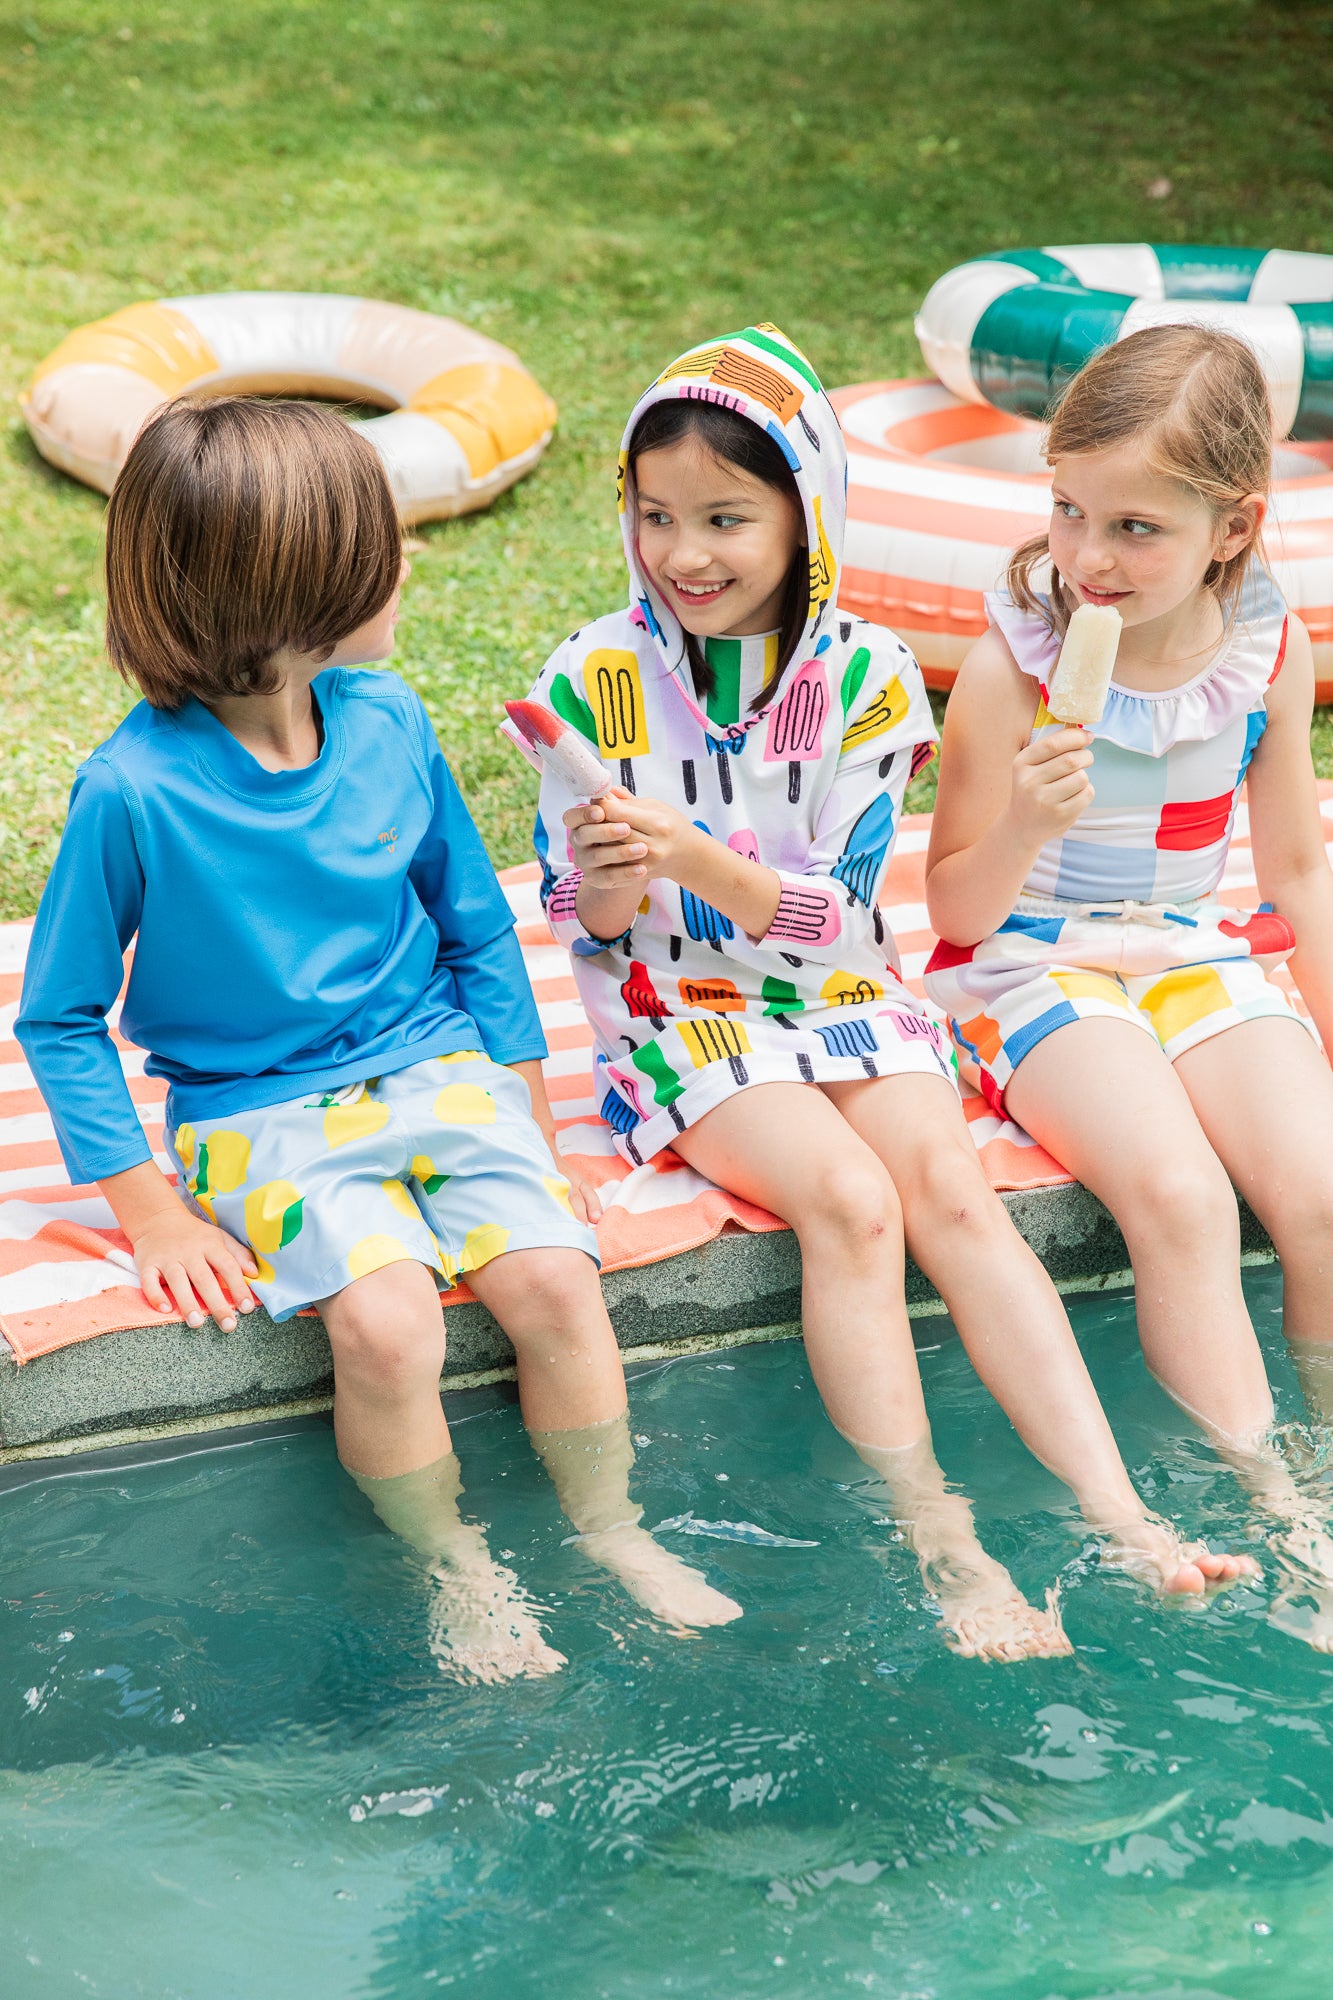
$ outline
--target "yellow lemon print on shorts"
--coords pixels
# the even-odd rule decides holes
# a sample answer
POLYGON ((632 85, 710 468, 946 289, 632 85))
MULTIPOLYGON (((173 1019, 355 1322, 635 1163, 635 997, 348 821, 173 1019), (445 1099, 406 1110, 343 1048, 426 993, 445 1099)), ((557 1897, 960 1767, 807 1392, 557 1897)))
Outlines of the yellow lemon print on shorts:
POLYGON ((253 1251, 272 1255, 294 1240, 302 1228, 303 1196, 290 1182, 276 1180, 262 1185, 246 1196, 244 1208, 246 1235, 253 1251))
POLYGON ((360 1278, 399 1261, 412 1261, 412 1254, 398 1239, 386 1234, 373 1234, 362 1239, 348 1252, 347 1265, 351 1279, 360 1278))
POLYGON ((193 1164, 195 1155, 196 1136, 193 1127, 187 1123, 181 1125, 175 1133, 173 1142, 174 1148, 181 1163, 188 1173, 193 1164))
POLYGON ((570 1184, 563 1177, 543 1176, 543 1185, 554 1200, 573 1216, 573 1212, 569 1197, 570 1193, 570 1184))
POLYGON ((200 1145, 196 1192, 202 1190, 212 1194, 233 1192, 242 1186, 248 1174, 251 1148, 249 1139, 242 1133, 232 1130, 220 1129, 209 1132, 204 1142, 200 1145))
POLYGON ((487 1224, 478 1226, 468 1231, 458 1266, 459 1271, 476 1270, 504 1252, 511 1233, 509 1229, 497 1224, 487 1224))
POLYGON ((397 1179, 390 1178, 382 1181, 381 1185, 384 1193, 397 1211, 405 1217, 414 1221, 420 1221, 420 1214, 407 1187, 397 1179))
POLYGON ((439 1092, 434 1101, 434 1115, 442 1124, 478 1126, 493 1124, 497 1115, 495 1103, 489 1092, 476 1083, 459 1083, 449 1085, 439 1092))
POLYGON ((205 1194, 195 1191, 194 1200, 199 1208, 214 1226, 218 1226, 217 1218, 210 1198, 205 1194))
POLYGON ((384 1103, 363 1095, 356 1103, 334 1105, 327 1108, 323 1116, 323 1130, 325 1141, 330 1150, 354 1140, 371 1136, 382 1129, 390 1121, 390 1110, 384 1103))
POLYGON ((252 1255, 257 1268, 255 1275, 250 1281, 253 1285, 274 1283, 276 1275, 274 1268, 258 1251, 254 1250, 252 1245, 252 1255))
POLYGON ((446 1065, 469 1063, 486 1059, 480 1051, 472 1050, 465 1050, 442 1055, 435 1059, 440 1063, 446 1065))
POLYGON ((429 1156, 419 1154, 412 1159, 410 1174, 419 1181, 427 1194, 433 1195, 451 1178, 450 1174, 439 1170, 429 1156))

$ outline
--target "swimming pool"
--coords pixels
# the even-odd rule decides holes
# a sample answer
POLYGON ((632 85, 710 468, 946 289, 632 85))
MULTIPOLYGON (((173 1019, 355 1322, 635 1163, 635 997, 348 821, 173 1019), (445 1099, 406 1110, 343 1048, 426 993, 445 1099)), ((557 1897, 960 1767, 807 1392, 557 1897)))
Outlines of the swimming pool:
MULTIPOLYGON (((740 1623, 688 1640, 656 1629, 579 1556, 507 1399, 484 1391, 450 1405, 471 1509, 539 1598, 567 1671, 495 1690, 453 1685, 429 1657, 422 1576, 339 1471, 323 1424, 127 1466, 58 1461, 0 1493, 0 1849, 5 1999, 392 2000, 437 1992, 620 1999, 877 1993, 898 2000, 1105 2000, 1119 1995, 1268 2000, 1327 1992, 1333 1819, 1329 1662, 1266 1623, 1273 1576, 1200 1604, 1163 1603, 1098 1567, 1065 1493, 1030 1460, 976 1383, 946 1322, 928 1322, 923 1367, 942 1464, 974 1497, 983 1538, 1033 1596, 1059 1574, 1075 1658, 997 1667, 948 1654, 873 1479, 824 1422, 798 1344, 759 1345, 645 1370, 630 1385, 646 1520, 747 1607, 740 1623)), ((1247 1534, 1248 1503, 1143 1372, 1127 1297, 1075 1300, 1073 1316, 1132 1468, 1168 1513, 1233 1544, 1247 1534)), ((1298 1405, 1279 1334, 1280 1277, 1268 1267, 1246 1275, 1286 1418, 1298 1405)), ((1296 1433, 1305 1482, 1322 1493, 1328 1481, 1316 1441, 1296 1433)))

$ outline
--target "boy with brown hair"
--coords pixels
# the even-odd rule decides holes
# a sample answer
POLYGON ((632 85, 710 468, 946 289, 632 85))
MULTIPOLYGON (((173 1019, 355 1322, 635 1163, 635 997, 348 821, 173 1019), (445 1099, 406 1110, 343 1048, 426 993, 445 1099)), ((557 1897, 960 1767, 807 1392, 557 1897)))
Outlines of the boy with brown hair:
POLYGON ((378 454, 330 410, 234 398, 169 405, 139 433, 107 512, 108 651, 145 698, 78 771, 60 851, 37 916, 16 1032, 51 1111, 72 1181, 98 1181, 132 1245, 146 1296, 159 1311, 231 1330, 256 1293, 277 1321, 316 1303, 332 1342, 338 1454, 388 1524, 441 1565, 436 1614, 441 1662, 486 1679, 560 1665, 517 1586, 458 1515, 459 1478, 437 1389, 446 1345, 437 1284, 463 1276, 513 1341, 524 1417, 586 1552, 674 1624, 719 1623, 739 1610, 650 1540, 630 1500, 624 1374, 597 1280, 596 1194, 561 1174, 539 1063, 546 1048, 506 901, 418 698, 395 674, 357 669, 389 655, 405 565, 396 510, 378 454), (120 1026, 168 1083, 167 1134, 182 1193, 156 1168, 105 1025, 137 933, 120 1026))

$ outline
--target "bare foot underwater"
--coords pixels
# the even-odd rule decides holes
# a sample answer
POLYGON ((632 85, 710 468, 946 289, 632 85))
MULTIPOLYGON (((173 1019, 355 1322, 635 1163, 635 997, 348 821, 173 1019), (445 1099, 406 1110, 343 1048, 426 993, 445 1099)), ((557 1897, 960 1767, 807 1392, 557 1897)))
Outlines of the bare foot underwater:
POLYGON ((742 1607, 709 1584, 700 1571, 662 1547, 640 1523, 642 1509, 630 1498, 628 1481, 635 1457, 626 1415, 608 1422, 576 1430, 531 1432, 532 1443, 554 1483, 563 1510, 578 1531, 574 1541, 589 1560, 612 1575, 648 1613, 673 1629, 684 1631, 727 1623, 742 1616, 742 1607))
POLYGON ((512 1572, 492 1559, 480 1526, 463 1521, 458 1504, 463 1491, 459 1462, 452 1449, 433 1463, 410 1473, 379 1479, 352 1475, 383 1522, 409 1547, 428 1560, 431 1589, 427 1611, 428 1644, 442 1670, 461 1681, 487 1684, 553 1673, 566 1663, 564 1657, 546 1642, 534 1607, 512 1572))

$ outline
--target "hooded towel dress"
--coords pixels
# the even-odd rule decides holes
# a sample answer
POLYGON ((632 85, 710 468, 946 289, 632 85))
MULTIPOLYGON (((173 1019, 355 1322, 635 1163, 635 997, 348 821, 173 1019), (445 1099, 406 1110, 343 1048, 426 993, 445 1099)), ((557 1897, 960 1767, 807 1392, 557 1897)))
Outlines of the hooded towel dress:
POLYGON ((571 951, 580 995, 594 1034, 597 1100, 625 1158, 640 1165, 728 1096, 759 1083, 847 1081, 912 1071, 957 1078, 948 1039, 901 982, 893 940, 877 907, 910 775, 931 756, 937 735, 917 662, 893 633, 841 613, 835 604, 845 522, 846 454, 839 423, 808 361, 778 329, 764 324, 690 350, 658 377, 631 414, 620 453, 620 507, 630 582, 629 606, 574 633, 550 658, 531 694, 582 734, 621 784, 676 807, 705 831, 781 876, 781 902, 767 934, 752 939, 725 915, 667 878, 651 881, 630 930, 611 943, 588 935, 574 909, 580 879, 561 817, 579 799, 544 769, 534 841, 543 867, 542 898, 553 935, 571 951), (697 699, 681 625, 639 567, 628 445, 637 421, 655 402, 678 398, 715 402, 756 424, 780 444, 801 497, 809 565, 808 615, 802 637, 771 699, 757 713, 750 707, 774 662, 777 634, 706 642, 716 688, 703 704, 697 699))

